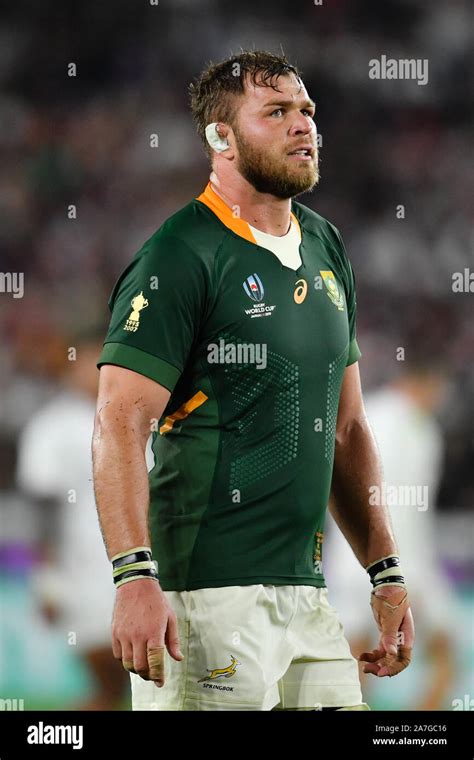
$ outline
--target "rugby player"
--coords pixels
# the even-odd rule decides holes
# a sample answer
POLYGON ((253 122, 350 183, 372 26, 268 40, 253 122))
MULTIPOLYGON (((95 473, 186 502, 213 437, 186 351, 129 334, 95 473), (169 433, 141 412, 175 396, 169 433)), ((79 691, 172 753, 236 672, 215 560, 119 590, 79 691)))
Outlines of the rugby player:
POLYGON ((195 198, 171 216, 143 245, 120 276, 109 299, 111 322, 99 360, 100 380, 93 442, 94 480, 99 518, 117 592, 111 631, 114 655, 130 673, 133 710, 364 710, 357 661, 351 654, 337 611, 330 604, 321 564, 327 504, 369 578, 367 596, 359 605, 371 604, 381 636, 377 648, 360 655, 366 670, 381 678, 399 673, 409 664, 415 632, 405 582, 386 507, 369 505, 370 488, 381 482, 381 464, 364 411, 358 365, 355 280, 339 230, 320 215, 293 199, 316 187, 319 177, 315 108, 298 71, 286 58, 261 51, 245 51, 217 64, 210 64, 190 85, 191 111, 211 165, 209 182, 195 198), (152 432, 155 465, 148 474, 144 449, 152 432))

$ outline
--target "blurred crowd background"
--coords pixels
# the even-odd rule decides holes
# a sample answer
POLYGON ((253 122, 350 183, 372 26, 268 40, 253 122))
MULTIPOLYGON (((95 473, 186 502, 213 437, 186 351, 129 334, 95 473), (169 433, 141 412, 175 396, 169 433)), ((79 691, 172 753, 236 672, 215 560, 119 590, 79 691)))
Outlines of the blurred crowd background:
MULTIPOLYGON (((59 3, 43 0, 41 4, 21 1, 3 9, 0 24, 0 273, 24 273, 24 296, 0 291, 0 700, 22 700, 24 708, 128 709, 127 679, 111 656, 109 629, 113 588, 94 510, 89 451, 98 371, 94 366, 108 323, 107 301, 116 278, 138 248, 167 217, 203 190, 210 172, 188 110, 187 86, 209 60, 218 61, 244 48, 282 51, 301 69, 308 92, 317 103, 316 122, 322 138, 320 187, 299 199, 339 227, 356 274, 361 375, 369 404, 373 401, 383 457, 394 462, 392 482, 431 485, 428 511, 409 507, 403 532, 429 547, 416 564, 417 542, 406 548, 414 585, 429 598, 427 618, 421 608, 417 663, 390 683, 364 684, 373 709, 461 709, 472 689, 474 595, 473 540, 474 293, 453 291, 453 273, 473 270, 472 157, 473 25, 469 1, 374 0, 277 2, 260 6, 248 0, 174 0, 153 5, 147 0, 112 0, 59 3), (429 82, 424 86, 408 80, 375 80, 368 77, 368 60, 381 57, 429 59, 429 82), (398 436, 384 434, 382 425, 399 413, 398 436), (404 448, 411 451, 411 482, 403 478, 404 448), (149 147, 151 134, 159 135, 158 148, 149 147), (76 76, 67 76, 70 63, 77 64, 76 76)), ((367 625, 351 632, 352 612, 345 606, 350 575, 331 574, 331 539, 337 536, 330 524, 327 557, 329 592, 355 648, 364 633, 376 639, 367 598, 358 597, 367 625)))

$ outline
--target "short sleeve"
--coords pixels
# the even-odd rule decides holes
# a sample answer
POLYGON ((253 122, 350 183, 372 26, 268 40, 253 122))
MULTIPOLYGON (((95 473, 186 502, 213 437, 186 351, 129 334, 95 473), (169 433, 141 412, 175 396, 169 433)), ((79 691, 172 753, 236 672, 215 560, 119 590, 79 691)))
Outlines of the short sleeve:
POLYGON ((183 370, 197 338, 206 307, 209 284, 209 278, 203 261, 186 243, 177 237, 156 233, 140 250, 120 276, 109 299, 111 318, 109 327, 97 365, 112 364, 131 369, 156 381, 172 392, 183 370))
POLYGON ((342 238, 338 230, 336 232, 340 247, 345 289, 348 314, 350 339, 348 359, 347 358, 346 366, 353 364, 360 358, 361 354, 356 337, 356 309, 357 303, 356 298, 355 275, 351 264, 348 258, 342 238))

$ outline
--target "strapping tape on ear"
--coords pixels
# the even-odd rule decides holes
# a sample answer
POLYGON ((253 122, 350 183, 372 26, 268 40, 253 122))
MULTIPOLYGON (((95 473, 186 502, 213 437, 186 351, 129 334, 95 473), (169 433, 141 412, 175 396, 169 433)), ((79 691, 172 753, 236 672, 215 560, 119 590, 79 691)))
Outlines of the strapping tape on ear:
POLYGON ((224 151, 230 146, 226 138, 221 137, 218 133, 216 129, 217 123, 214 122, 207 125, 205 131, 206 137, 209 144, 212 148, 218 152, 224 151))

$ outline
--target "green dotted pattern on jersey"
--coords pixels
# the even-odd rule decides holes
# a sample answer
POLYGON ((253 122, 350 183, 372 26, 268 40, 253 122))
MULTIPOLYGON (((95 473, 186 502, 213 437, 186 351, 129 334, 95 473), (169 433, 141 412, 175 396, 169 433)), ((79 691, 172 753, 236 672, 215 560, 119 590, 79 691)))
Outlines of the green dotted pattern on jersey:
POLYGON ((346 364, 347 353, 345 351, 329 364, 328 375, 326 409, 325 440, 325 457, 328 461, 332 461, 334 450, 337 418, 339 402, 341 367, 346 364))
MULTIPOLYGON (((279 354, 267 350, 266 367, 260 370, 249 364, 233 365, 224 369, 229 378, 232 399, 239 413, 238 426, 239 433, 234 439, 234 448, 230 472, 229 491, 245 488, 256 483, 284 466, 297 456, 299 427, 299 375, 298 366, 279 354), (250 427, 255 421, 259 413, 258 401, 276 381, 284 387, 275 394, 274 419, 268 422, 272 429, 276 423, 278 430, 269 441, 260 446, 255 446, 250 453, 241 454, 242 444, 250 427)), ((227 334, 222 334, 223 339, 236 345, 242 342, 234 336, 227 334)))
POLYGON ((98 365, 110 364, 127 368, 163 385, 171 394, 162 416, 176 419, 169 432, 154 435, 155 466, 150 473, 149 533, 153 551, 160 565, 160 585, 165 592, 254 584, 325 586, 322 569, 315 558, 314 535, 323 533, 333 467, 338 400, 345 369, 359 358, 355 327, 356 312, 355 279, 338 230, 315 212, 292 200, 292 208, 301 226, 302 270, 297 272, 283 266, 274 254, 248 240, 197 198, 169 218, 144 244, 121 273, 108 300, 112 318, 98 365), (252 357, 243 353, 233 365, 209 355, 209 346, 220 336, 239 346, 267 346, 265 369, 257 369, 252 357), (310 288, 301 305, 293 301, 295 282, 300 273, 309 284, 323 271, 332 271, 345 301, 342 310, 322 291, 310 288), (250 304, 241 284, 254 272, 259 276, 274 307, 266 316, 248 315, 250 304), (147 301, 133 330, 123 329, 131 322, 132 304, 141 293, 147 301), (201 392, 207 399, 187 413, 184 405, 201 392), (316 436, 312 420, 322 418, 324 433, 316 436), (152 290, 150 277, 159 277, 159 293, 152 290))

